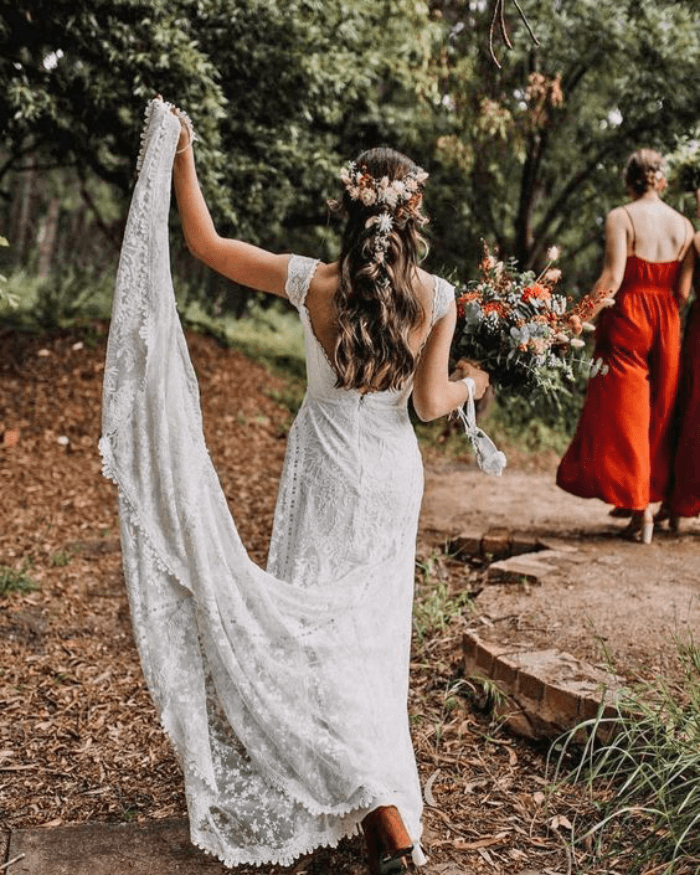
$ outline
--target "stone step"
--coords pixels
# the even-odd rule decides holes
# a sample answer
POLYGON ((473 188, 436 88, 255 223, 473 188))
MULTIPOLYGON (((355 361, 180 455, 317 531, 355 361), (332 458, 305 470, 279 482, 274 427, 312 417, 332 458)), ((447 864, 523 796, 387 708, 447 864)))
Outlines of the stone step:
POLYGON ((497 708, 512 731, 532 739, 553 739, 587 720, 594 720, 602 707, 603 722, 598 728, 598 735, 603 738, 612 733, 617 712, 615 705, 624 687, 621 678, 557 649, 532 650, 516 645, 503 646, 483 640, 473 632, 466 632, 463 639, 464 672, 466 677, 486 679, 496 684, 504 698, 497 708))
POLYGON ((529 553, 540 549, 537 539, 531 535, 504 527, 493 527, 485 530, 479 528, 465 529, 450 539, 448 546, 448 551, 460 559, 465 560, 478 557, 490 560, 498 560, 525 553, 529 553))

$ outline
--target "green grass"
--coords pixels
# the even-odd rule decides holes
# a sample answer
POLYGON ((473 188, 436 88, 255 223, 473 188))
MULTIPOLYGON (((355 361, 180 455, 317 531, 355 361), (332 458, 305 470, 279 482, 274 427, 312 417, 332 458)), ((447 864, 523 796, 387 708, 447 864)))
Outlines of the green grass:
POLYGON ((31 561, 25 560, 19 570, 5 565, 0 565, 0 597, 8 596, 12 592, 26 593, 40 589, 39 585, 28 576, 27 572, 31 565, 31 561))
POLYGON ((93 319, 108 319, 111 311, 114 283, 114 274, 110 272, 95 275, 82 271, 68 269, 58 274, 42 278, 21 270, 12 273, 3 286, 4 296, 0 300, 0 319, 4 322, 42 330, 70 327, 82 321, 93 319))
POLYGON ((471 607, 471 601, 467 590, 455 593, 450 591, 447 580, 441 579, 439 569, 440 555, 436 552, 427 559, 416 563, 416 592, 413 615, 413 627, 419 645, 427 638, 436 633, 444 631, 452 618, 460 615, 471 607))
POLYGON ((638 684, 616 703, 614 715, 585 722, 566 735, 556 759, 554 774, 555 788, 565 782, 584 782, 589 789, 592 808, 582 823, 574 824, 574 842, 592 848, 597 866, 609 859, 624 860, 626 875, 653 871, 654 875, 683 875, 700 872, 700 652, 693 639, 676 641, 683 679, 671 683, 660 675, 652 681, 638 684), (608 740, 603 744, 595 739, 600 729, 611 731, 608 740), (582 732, 589 738, 581 749, 576 746, 582 732))
POLYGON ((185 323, 196 329, 213 335, 227 345, 239 349, 251 358, 264 363, 273 368, 278 373, 291 379, 305 379, 305 358, 303 330, 297 314, 276 303, 264 308, 256 302, 251 303, 247 313, 238 320, 230 315, 215 317, 209 315, 199 303, 195 301, 188 304, 182 313, 185 323))
POLYGON ((50 564, 54 567, 64 567, 71 563, 73 556, 72 550, 64 550, 54 554, 49 558, 50 564))

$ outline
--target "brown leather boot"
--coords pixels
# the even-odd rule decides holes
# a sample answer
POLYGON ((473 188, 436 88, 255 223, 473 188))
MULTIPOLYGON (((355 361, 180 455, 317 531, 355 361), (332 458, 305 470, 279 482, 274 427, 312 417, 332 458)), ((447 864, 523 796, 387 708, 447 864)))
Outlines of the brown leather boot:
POLYGON ((394 806, 380 806, 364 818, 362 822, 369 858, 370 875, 401 875, 409 872, 406 858, 410 856, 413 846, 398 809, 394 806))

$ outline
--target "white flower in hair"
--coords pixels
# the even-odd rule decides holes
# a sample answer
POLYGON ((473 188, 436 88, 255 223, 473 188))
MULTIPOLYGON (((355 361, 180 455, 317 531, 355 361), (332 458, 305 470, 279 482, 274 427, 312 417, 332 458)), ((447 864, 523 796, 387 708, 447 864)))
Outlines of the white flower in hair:
POLYGON ((379 234, 389 234, 393 227, 393 220, 391 216, 388 212, 383 212, 378 216, 379 222, 379 234))
POLYGON ((399 199, 398 194, 394 188, 394 183, 385 190, 382 195, 382 202, 388 206, 393 209, 397 206, 399 199))
POLYGON ((393 227, 393 219, 389 212, 385 211, 379 214, 369 217, 365 223, 365 227, 368 229, 376 225, 378 226, 378 234, 383 235, 390 233, 393 227))

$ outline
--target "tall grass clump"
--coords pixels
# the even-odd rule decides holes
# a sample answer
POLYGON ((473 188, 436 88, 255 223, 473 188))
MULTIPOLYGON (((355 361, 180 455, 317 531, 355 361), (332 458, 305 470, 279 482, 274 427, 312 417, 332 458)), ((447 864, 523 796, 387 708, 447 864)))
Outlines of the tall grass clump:
POLYGON ((590 792, 591 807, 574 827, 573 842, 591 851, 598 867, 586 871, 601 872, 600 865, 604 860, 614 861, 614 870, 647 875, 696 875, 700 870, 700 651, 691 636, 685 641, 677 640, 681 671, 680 681, 669 681, 661 677, 637 685, 618 699, 608 717, 602 715, 575 728, 561 740, 555 766, 555 787, 565 782, 585 782, 590 792), (582 748, 576 744, 583 735, 588 739, 582 748))
POLYGON ((434 553, 424 560, 416 562, 415 595, 413 614, 413 627, 417 642, 420 646, 432 634, 444 632, 451 620, 460 615, 472 605, 468 590, 453 592, 442 568, 444 557, 438 553, 434 553))
POLYGON ((28 576, 27 572, 31 565, 31 560, 25 560, 19 570, 10 566, 0 565, 0 597, 7 597, 12 592, 27 593, 39 589, 38 584, 28 576))

